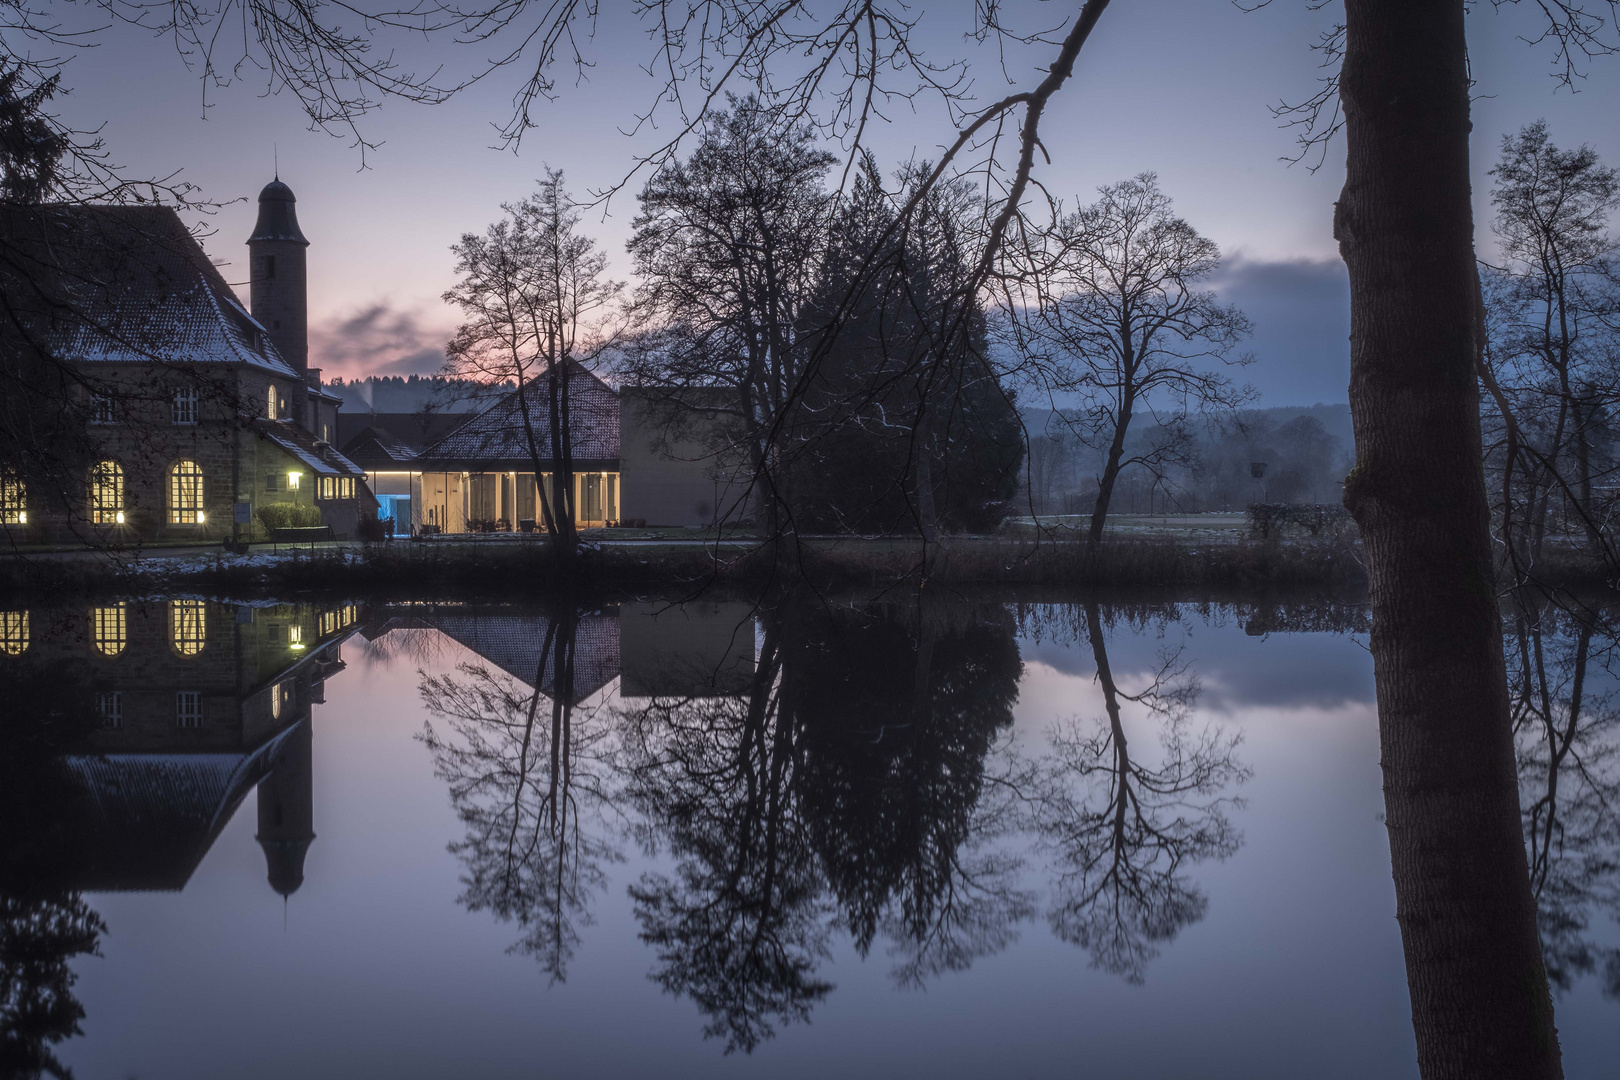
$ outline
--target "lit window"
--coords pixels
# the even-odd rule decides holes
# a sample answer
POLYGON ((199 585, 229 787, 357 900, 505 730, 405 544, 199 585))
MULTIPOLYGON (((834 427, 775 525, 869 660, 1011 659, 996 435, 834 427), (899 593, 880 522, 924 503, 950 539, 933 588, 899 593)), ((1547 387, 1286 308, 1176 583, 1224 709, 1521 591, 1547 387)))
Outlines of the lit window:
POLYGON ((172 423, 176 425, 195 425, 198 421, 198 407, 199 395, 196 387, 185 387, 176 391, 173 399, 172 412, 172 423))
POLYGON ((110 394, 92 394, 91 401, 91 424, 108 425, 115 423, 116 419, 115 401, 110 394))
POLYGON ((202 695, 197 691, 181 691, 176 693, 176 718, 177 726, 190 729, 201 728, 203 718, 202 695))
POLYGON ((26 493, 26 486, 20 477, 13 471, 0 468, 0 524, 27 524, 26 493))
POLYGON ((30 642, 29 612, 25 611, 0 611, 0 653, 13 656, 20 655, 28 649, 30 642))
POLYGON ((104 460, 92 466, 90 474, 90 507, 92 523, 100 525, 124 524, 125 519, 124 494, 124 471, 116 461, 104 460))
POLYGON ((336 498, 336 488, 335 479, 331 477, 321 477, 318 482, 319 484, 319 497, 324 500, 330 500, 336 498))
POLYGON ((183 460, 174 464, 170 471, 169 497, 170 507, 170 524, 204 524, 204 484, 202 471, 195 461, 183 460))
POLYGON ((98 693, 98 706, 104 725, 109 728, 122 728, 123 715, 121 691, 111 691, 98 693))
POLYGON ((92 642, 96 650, 106 656, 117 656, 123 651, 127 643, 126 605, 122 602, 112 605, 92 609, 91 618, 92 642))
POLYGON ((287 490, 292 491, 300 490, 301 471, 289 471, 287 474, 287 490))
POLYGON ((199 600, 177 600, 170 603, 170 640, 177 654, 184 656, 194 656, 202 651, 206 642, 206 619, 204 602, 199 600))
POLYGON ((274 420, 279 417, 278 398, 276 387, 273 384, 268 387, 267 404, 267 418, 274 420))
POLYGON ((342 498, 347 499, 351 499, 355 498, 355 480, 351 477, 342 479, 342 487, 343 489, 342 498))

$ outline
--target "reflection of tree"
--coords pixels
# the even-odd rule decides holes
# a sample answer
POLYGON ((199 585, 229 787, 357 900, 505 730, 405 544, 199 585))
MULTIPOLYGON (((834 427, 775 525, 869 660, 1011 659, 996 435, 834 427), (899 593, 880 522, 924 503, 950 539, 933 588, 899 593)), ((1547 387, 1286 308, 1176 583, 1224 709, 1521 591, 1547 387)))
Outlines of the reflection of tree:
POLYGON ((1003 947, 1033 905, 1015 885, 1018 861, 987 848, 1005 816, 986 808, 984 764, 996 737, 1009 726, 1020 666, 1009 616, 885 606, 863 611, 828 608, 819 601, 779 603, 761 611, 764 629, 751 687, 741 698, 655 699, 625 715, 627 777, 650 842, 666 848, 677 861, 672 875, 648 875, 633 891, 645 938, 659 949, 655 979, 669 991, 690 996, 709 1018, 706 1034, 725 1038, 728 1048, 750 1050, 782 1023, 801 1021, 832 987, 815 977, 837 920, 846 922, 863 954, 879 934, 893 941, 899 981, 913 983, 1003 947))
POLYGON ((81 1032, 80 1023, 86 1012, 71 990, 76 977, 68 964, 75 956, 99 954, 98 941, 106 926, 78 893, 65 892, 27 898, 0 894, 0 1077, 71 1077, 73 1073, 58 1061, 50 1046, 81 1032))
POLYGON ((794 708, 805 758, 799 784, 813 844, 857 946, 864 955, 879 930, 894 943, 899 982, 913 984, 941 971, 965 969, 976 957, 999 951, 1012 939, 1017 923, 1033 914, 1032 900, 1015 885, 1021 861, 987 845, 1006 825, 1005 799, 985 799, 985 761, 997 737, 1010 727, 1022 667, 1008 613, 1000 607, 991 612, 926 603, 909 612, 886 606, 866 612, 816 608, 793 658, 794 708))
POLYGON ((427 726, 422 737, 434 755, 436 774, 448 783, 452 802, 467 831, 466 838, 450 846, 465 866, 463 902, 471 911, 488 910, 503 920, 515 921, 524 932, 512 949, 535 957, 554 980, 563 980, 578 939, 576 924, 589 922, 589 898, 605 884, 602 863, 618 857, 612 846, 586 829, 612 808, 608 788, 610 775, 603 762, 606 729, 592 723, 594 713, 578 714, 574 697, 574 656, 578 614, 572 607, 549 619, 532 689, 480 665, 462 664, 454 675, 424 676, 419 689, 430 713, 446 720, 447 733, 427 726), (553 693, 548 700, 541 691, 549 664, 553 693), (549 717, 542 714, 542 702, 549 703, 549 717))
POLYGON ((1192 733, 1188 713, 1198 687, 1174 654, 1168 655, 1146 689, 1131 695, 1118 688, 1109 664, 1100 609, 1094 602, 1085 606, 1087 625, 1107 714, 1091 729, 1072 726, 1058 732, 1035 789, 1035 823, 1040 840, 1058 865, 1048 919, 1059 937, 1088 949, 1094 965, 1138 983, 1160 944, 1203 916, 1208 900, 1184 871, 1200 861, 1230 857, 1242 841, 1225 814, 1241 802, 1225 793, 1227 786, 1245 781, 1251 772, 1235 758, 1239 737, 1212 730, 1192 733), (1150 765, 1128 740, 1120 703, 1140 705, 1159 724, 1161 755, 1150 765))
POLYGON ((1516 596, 1507 653, 1513 703, 1522 814, 1544 959, 1549 979, 1560 989, 1568 989, 1577 977, 1601 970, 1606 995, 1620 999, 1620 949, 1593 944, 1588 934, 1593 915, 1620 914, 1620 713, 1613 690, 1593 686, 1612 658, 1614 640, 1598 613, 1582 606, 1569 613, 1522 593, 1516 596))
POLYGON ((72 1076, 53 1054, 52 1046, 79 1033, 85 1010, 72 991, 76 977, 69 965, 74 956, 99 955, 98 940, 106 928, 100 917, 66 883, 78 860, 87 809, 82 790, 67 779, 61 755, 83 751, 85 735, 97 724, 92 689, 72 668, 46 668, 30 672, 6 672, 7 708, 0 716, 0 1077, 72 1076))
POLYGON ((826 905, 818 871, 792 796, 791 785, 798 759, 790 720, 782 716, 782 629, 769 620, 747 695, 741 698, 657 699, 625 716, 626 762, 631 795, 647 820, 648 839, 666 846, 678 861, 673 877, 647 874, 631 891, 644 938, 659 951, 655 980, 670 993, 689 996, 708 1018, 705 1036, 725 1038, 727 1050, 750 1050, 775 1033, 773 1023, 802 1021, 832 987, 814 976, 827 951, 826 905))

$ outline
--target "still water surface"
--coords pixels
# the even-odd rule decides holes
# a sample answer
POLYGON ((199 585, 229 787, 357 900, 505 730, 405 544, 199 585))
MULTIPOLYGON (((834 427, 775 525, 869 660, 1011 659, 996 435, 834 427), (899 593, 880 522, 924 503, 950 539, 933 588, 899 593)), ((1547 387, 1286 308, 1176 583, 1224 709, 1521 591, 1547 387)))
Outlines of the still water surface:
MULTIPOLYGON (((628 601, 584 613, 439 604, 241 605, 150 600, 29 614, 23 636, 9 623, 0 673, 11 692, 6 890, 12 920, 83 903, 100 955, 69 955, 83 1034, 53 1044, 78 1077, 825 1077, 1397 1077, 1417 1074, 1381 807, 1373 690, 1362 610, 1353 604, 1105 605, 804 598, 781 603, 628 601)), ((1577 810, 1547 869, 1544 911, 1568 1076, 1614 1076, 1620 1059, 1619 941, 1612 825, 1587 823, 1577 810)), ((1587 715, 1606 716, 1606 672, 1588 685, 1587 715)), ((1526 806, 1545 785, 1526 739, 1526 806)), ((1600 771, 1601 730, 1584 749, 1600 771)))

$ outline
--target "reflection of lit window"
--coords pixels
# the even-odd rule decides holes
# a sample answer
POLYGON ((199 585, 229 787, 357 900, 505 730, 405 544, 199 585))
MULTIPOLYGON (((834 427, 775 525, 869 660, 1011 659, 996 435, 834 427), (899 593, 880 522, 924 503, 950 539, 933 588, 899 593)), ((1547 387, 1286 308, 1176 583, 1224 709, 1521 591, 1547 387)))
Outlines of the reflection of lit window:
POLYGON ((298 625, 290 625, 288 628, 288 644, 291 649, 302 649, 305 647, 302 641, 302 628, 298 625))
POLYGON ((23 481, 15 472, 8 469, 0 469, 0 524, 27 524, 26 486, 23 481))
POLYGON ((271 701, 272 715, 273 719, 278 720, 281 718, 283 703, 283 687, 281 683, 277 683, 271 687, 271 701))
POLYGON ((99 525, 124 524, 124 471, 117 461, 105 460, 92 465, 90 476, 90 506, 92 522, 99 525))
POLYGON ((25 611, 0 611, 0 653, 8 655, 20 655, 29 648, 30 640, 29 612, 25 611))
POLYGON ((202 695, 198 691, 181 691, 176 693, 176 724, 182 728, 201 728, 203 718, 202 695))
POLYGON ((203 472, 195 461, 182 460, 175 463, 170 470, 169 499, 170 505, 170 523, 175 524, 202 524, 204 520, 203 472))
POLYGON ((197 415, 198 407, 198 390, 194 387, 185 387, 176 391, 173 399, 172 416, 172 423, 176 425, 195 425, 198 421, 197 415))
POLYGON ((118 656, 127 645, 126 605, 122 602, 109 606, 93 608, 91 614, 93 646, 105 656, 118 656))
POLYGON ((170 603, 170 630, 172 646, 180 656, 195 656, 204 649, 206 631, 204 602, 197 600, 177 600, 170 603))
POLYGON ((111 728, 121 728, 123 716, 121 692, 116 691, 98 693, 98 705, 104 726, 111 728))

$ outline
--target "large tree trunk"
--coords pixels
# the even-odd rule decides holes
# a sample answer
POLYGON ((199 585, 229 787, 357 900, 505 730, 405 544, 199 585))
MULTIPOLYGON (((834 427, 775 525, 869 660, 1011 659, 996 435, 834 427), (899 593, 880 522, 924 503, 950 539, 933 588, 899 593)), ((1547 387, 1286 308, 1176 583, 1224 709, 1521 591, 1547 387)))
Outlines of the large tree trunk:
POLYGON ((1352 319, 1350 394, 1358 460, 1344 493, 1365 542, 1374 616, 1372 639, 1392 866, 1421 1073, 1427 1080, 1558 1077, 1562 1075, 1521 830, 1500 623, 1495 602, 1475 371, 1479 345, 1468 160, 1470 129, 1463 0, 1347 0, 1342 92, 1348 148, 1347 177, 1334 226, 1351 277, 1352 319))

